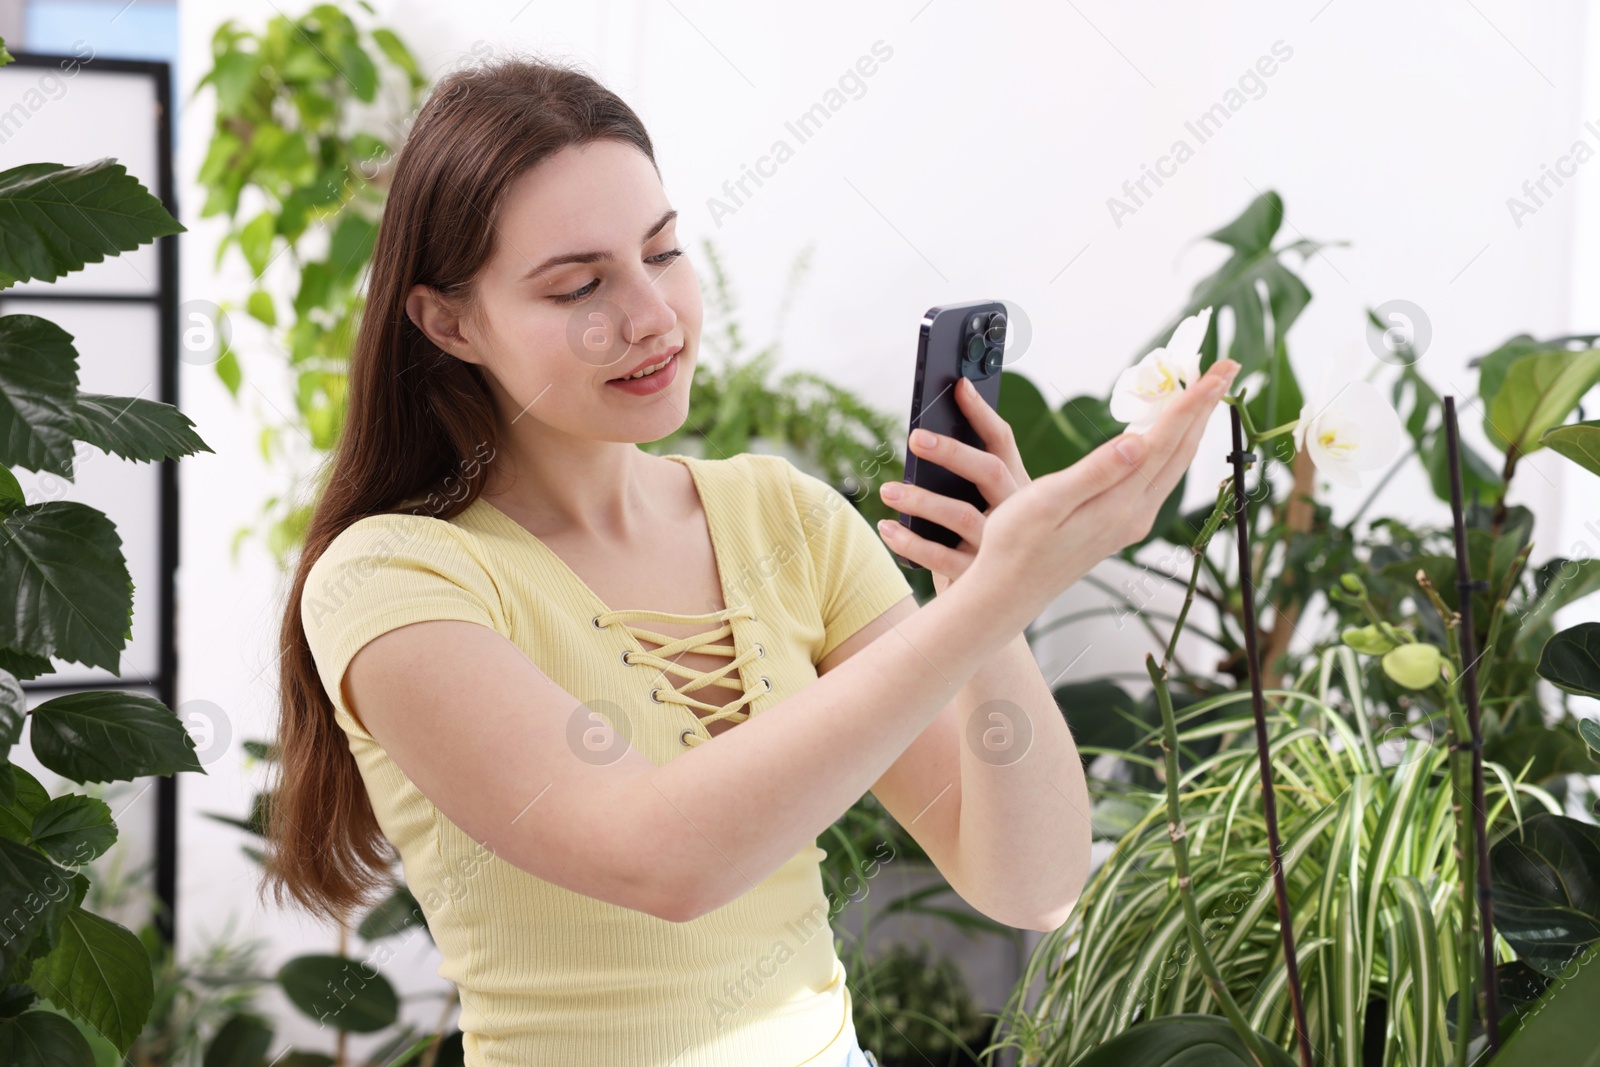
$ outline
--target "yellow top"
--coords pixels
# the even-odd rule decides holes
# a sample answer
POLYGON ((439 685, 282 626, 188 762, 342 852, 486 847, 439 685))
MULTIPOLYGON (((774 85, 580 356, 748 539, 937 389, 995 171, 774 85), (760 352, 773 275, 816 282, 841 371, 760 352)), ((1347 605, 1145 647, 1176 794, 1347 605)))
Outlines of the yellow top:
POLYGON ((338 535, 310 572, 300 608, 317 668, 363 777, 380 826, 400 855, 404 875, 443 957, 438 973, 459 988, 466 1067, 518 1067, 538 1063, 676 1067, 835 1066, 855 1041, 851 1004, 829 923, 833 912, 817 865, 827 854, 813 842, 743 896, 690 922, 675 923, 561 888, 509 864, 443 817, 344 706, 340 682, 349 661, 366 642, 391 629, 422 620, 453 619, 481 623, 508 637, 538 667, 658 765, 712 738, 693 706, 742 722, 814 682, 816 664, 855 631, 912 592, 900 568, 871 526, 838 491, 777 455, 749 454, 714 460, 673 454, 690 472, 707 517, 725 608, 702 616, 609 608, 544 542, 481 497, 448 522, 423 514, 382 514, 361 519, 338 535), (628 620, 704 621, 711 629, 697 637, 669 640, 628 620), (704 673, 668 661, 685 650, 729 655, 728 666, 704 673), (710 683, 739 689, 745 695, 720 709, 692 694, 710 683), (667 670, 690 679, 674 688, 667 670), (662 644, 645 651, 639 636, 662 644))

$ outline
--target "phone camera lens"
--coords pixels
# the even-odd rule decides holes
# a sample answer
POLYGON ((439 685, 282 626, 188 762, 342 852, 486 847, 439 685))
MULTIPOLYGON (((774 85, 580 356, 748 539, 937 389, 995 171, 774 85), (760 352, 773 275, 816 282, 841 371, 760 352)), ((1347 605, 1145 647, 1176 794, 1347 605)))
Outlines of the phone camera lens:
POLYGON ((986 332, 990 344, 998 346, 1004 344, 1006 338, 1007 318, 1004 312, 996 312, 990 317, 988 328, 986 332))
POLYGON ((966 347, 966 358, 968 362, 982 364, 986 356, 987 348, 983 334, 975 331, 969 338, 966 347))

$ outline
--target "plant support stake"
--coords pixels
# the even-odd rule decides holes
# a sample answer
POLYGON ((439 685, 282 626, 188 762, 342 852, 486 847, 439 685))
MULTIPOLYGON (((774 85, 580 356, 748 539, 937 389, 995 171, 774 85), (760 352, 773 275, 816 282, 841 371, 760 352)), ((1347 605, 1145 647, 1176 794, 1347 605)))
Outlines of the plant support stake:
MULTIPOLYGON (((1498 1028, 1499 1018, 1495 962, 1492 893, 1487 851, 1481 733, 1476 668, 1477 653, 1472 611, 1472 594, 1475 589, 1488 589, 1488 581, 1470 579, 1463 512, 1458 430, 1454 396, 1444 397, 1444 425, 1447 443, 1453 519, 1460 629, 1460 653, 1463 665, 1461 681, 1466 697, 1470 741, 1459 745, 1471 749, 1471 776, 1477 892, 1483 947, 1482 953, 1485 1031, 1491 1058, 1500 1047, 1498 1028)), ((1460 1005, 1466 1008, 1466 997, 1460 998, 1460 1005)))
POLYGON ((1242 606, 1242 624, 1246 645, 1265 822, 1271 854, 1275 896, 1299 1053, 1303 1067, 1314 1067, 1294 944, 1292 921, 1283 869, 1262 687, 1254 607, 1254 589, 1249 550, 1250 541, 1246 495, 1244 483, 1246 461, 1255 461, 1255 454, 1245 451, 1239 406, 1230 405, 1233 450, 1230 454, 1233 470, 1233 494, 1242 606))

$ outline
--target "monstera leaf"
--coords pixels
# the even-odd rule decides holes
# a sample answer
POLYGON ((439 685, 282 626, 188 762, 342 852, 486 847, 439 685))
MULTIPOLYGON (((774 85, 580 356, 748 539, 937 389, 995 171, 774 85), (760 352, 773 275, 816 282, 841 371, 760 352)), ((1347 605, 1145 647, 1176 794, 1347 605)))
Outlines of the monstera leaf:
MULTIPOLYGON (((1254 1060, 1227 1020, 1216 1016, 1193 1014, 1180 1014, 1160 1017, 1137 1024, 1075 1062, 1074 1067, 1254 1067, 1254 1060)), ((1295 1067, 1295 1059, 1263 1037, 1262 1041, 1273 1067, 1295 1067)))

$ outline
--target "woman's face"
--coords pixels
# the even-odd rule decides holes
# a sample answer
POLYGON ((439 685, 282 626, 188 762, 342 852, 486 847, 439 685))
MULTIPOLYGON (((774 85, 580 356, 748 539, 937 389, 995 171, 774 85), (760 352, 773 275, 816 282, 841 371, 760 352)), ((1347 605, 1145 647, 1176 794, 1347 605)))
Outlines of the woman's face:
POLYGON ((446 339, 445 350, 485 367, 512 435, 527 432, 526 420, 578 438, 622 442, 654 441, 671 434, 685 421, 703 315, 698 279, 677 237, 674 213, 649 158, 631 144, 605 139, 561 150, 513 182, 496 224, 495 250, 476 281, 477 317, 450 323, 430 300, 418 305, 418 285, 406 307, 413 318, 435 319, 429 335, 446 339), (657 363, 677 349, 669 365, 625 389, 611 382, 637 367, 657 363))

